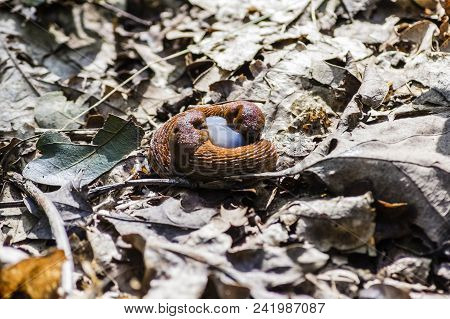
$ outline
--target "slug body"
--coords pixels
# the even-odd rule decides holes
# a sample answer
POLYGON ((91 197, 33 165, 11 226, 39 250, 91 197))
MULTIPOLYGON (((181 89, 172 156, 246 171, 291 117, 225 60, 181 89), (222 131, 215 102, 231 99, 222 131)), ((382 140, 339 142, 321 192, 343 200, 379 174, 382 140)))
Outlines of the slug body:
POLYGON ((254 103, 243 101, 214 105, 199 106, 174 116, 154 133, 150 147, 150 164, 157 174, 163 177, 180 176, 203 180, 209 180, 229 176, 261 172, 274 170, 278 157, 275 147, 270 141, 260 139, 265 122, 264 115, 254 103))

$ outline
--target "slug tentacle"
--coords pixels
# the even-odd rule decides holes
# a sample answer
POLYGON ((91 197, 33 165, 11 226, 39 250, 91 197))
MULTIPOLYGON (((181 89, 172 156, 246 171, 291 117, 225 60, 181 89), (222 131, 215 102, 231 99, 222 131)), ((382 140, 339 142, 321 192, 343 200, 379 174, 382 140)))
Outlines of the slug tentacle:
POLYGON ((205 180, 229 176, 275 170, 278 157, 275 147, 270 141, 260 139, 265 122, 264 115, 254 103, 243 101, 215 105, 198 106, 173 117, 154 133, 150 147, 150 160, 152 168, 162 177, 181 176, 205 180), (221 127, 217 133, 207 126, 208 121, 212 125, 225 125, 220 121, 210 118, 207 122, 207 117, 220 117, 225 119, 229 127, 221 127), (213 136, 216 134, 230 134, 230 136, 213 136), (214 145, 213 142, 222 145, 220 146, 214 145))

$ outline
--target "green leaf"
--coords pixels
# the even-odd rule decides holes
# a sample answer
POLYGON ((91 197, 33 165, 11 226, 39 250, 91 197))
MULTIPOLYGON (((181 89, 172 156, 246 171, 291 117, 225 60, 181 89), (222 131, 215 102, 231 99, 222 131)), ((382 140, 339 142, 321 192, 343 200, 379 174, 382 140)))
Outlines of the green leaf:
POLYGON ((61 133, 54 131, 44 133, 38 140, 36 146, 43 155, 27 164, 23 171, 24 177, 38 183, 49 185, 60 186, 64 184, 69 180, 73 180, 79 171, 83 169, 83 176, 81 182, 82 186, 88 184, 111 169, 122 159, 128 154, 139 147, 143 134, 143 130, 131 121, 127 121, 115 116, 110 115, 105 123, 104 127, 96 134, 91 144, 73 144, 68 137, 61 133))

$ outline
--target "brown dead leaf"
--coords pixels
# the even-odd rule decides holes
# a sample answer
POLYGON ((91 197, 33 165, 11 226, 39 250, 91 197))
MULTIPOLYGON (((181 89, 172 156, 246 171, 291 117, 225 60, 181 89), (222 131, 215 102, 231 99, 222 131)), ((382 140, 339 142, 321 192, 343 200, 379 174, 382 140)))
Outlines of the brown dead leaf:
POLYGON ((450 0, 440 0, 441 4, 444 9, 446 14, 450 16, 450 0))
POLYGON ((250 294, 250 289, 239 285, 235 284, 226 283, 221 280, 220 276, 211 275, 209 278, 209 282, 214 289, 216 294, 213 296, 225 299, 244 299, 249 298, 250 294))
POLYGON ((245 207, 238 207, 234 209, 227 209, 223 207, 221 207, 220 214, 221 218, 225 221, 229 222, 232 226, 237 227, 244 225, 248 221, 246 216, 245 216, 247 212, 247 208, 245 207))
POLYGON ((0 270, 0 298, 29 297, 33 299, 57 298, 57 289, 59 285, 61 277, 61 267, 66 258, 62 250, 57 250, 46 256, 42 257, 33 257, 22 261, 14 265, 4 268, 0 270))
MULTIPOLYGON (((0 158, 4 172, 19 171, 37 155, 35 140, 18 142, 79 114, 132 75, 126 84, 74 124, 69 135, 84 143, 91 141, 93 129, 101 127, 107 113, 136 119, 146 132, 140 148, 94 183, 82 190, 62 189, 57 191, 39 186, 55 203, 69 233, 77 274, 73 295, 85 298, 407 298, 446 297, 449 292, 450 272, 449 209, 449 142, 450 62, 450 0, 329 0, 263 0, 113 1, 94 2, 39 0, 36 6, 23 6, 24 1, 13 1, 14 9, 4 5, 0 11, 0 112, 0 158), (108 193, 96 192, 97 187, 119 184, 137 176, 154 177, 147 164, 147 145, 157 127, 192 105, 226 102, 245 99, 258 104, 266 118, 263 138, 273 142, 279 155, 278 172, 263 173, 264 179, 253 176, 254 184, 220 180, 194 189, 145 185, 115 189, 108 193), (89 190, 89 201, 78 196, 89 190)), ((0 291, 12 297, 55 297, 61 268, 50 265, 52 256, 42 257, 52 244, 47 218, 25 198, 27 209, 21 206, 25 195, 0 181, 0 247, 0 278, 0 291)))
POLYGON ((362 299, 410 299, 408 291, 393 286, 382 284, 374 284, 368 288, 364 289, 359 292, 359 298, 362 299))
POLYGON ((401 256, 396 256, 396 260, 390 264, 384 267, 379 270, 379 275, 386 277, 390 277, 398 280, 399 279, 404 282, 415 283, 426 285, 428 276, 430 271, 431 259, 427 258, 410 256, 403 256, 399 255, 401 256))
POLYGON ((431 49, 432 45, 433 36, 438 35, 438 30, 437 26, 433 23, 427 20, 422 20, 411 25, 399 35, 399 40, 402 42, 411 43, 415 46, 411 51, 411 53, 415 54, 431 49))
POLYGON ((170 225, 190 229, 196 229, 200 228, 209 222, 212 217, 218 213, 218 210, 214 208, 204 207, 195 207, 191 210, 183 207, 182 200, 176 199, 172 197, 169 197, 158 205, 145 207, 145 208, 133 210, 132 215, 151 223, 170 225))
POLYGON ((449 21, 450 19, 448 15, 444 16, 441 20, 441 24, 439 28, 440 33, 439 36, 439 40, 442 42, 439 49, 443 52, 450 52, 450 28, 449 21))
POLYGON ((363 195, 352 197, 338 197, 329 199, 303 200, 291 202, 281 208, 278 216, 287 215, 293 215, 299 218, 296 231, 297 236, 313 244, 322 251, 326 251, 333 247, 340 250, 352 250, 361 247, 366 244, 371 245, 370 241, 373 235, 375 227, 374 221, 375 215, 371 205, 373 201, 371 193, 367 193, 363 195))

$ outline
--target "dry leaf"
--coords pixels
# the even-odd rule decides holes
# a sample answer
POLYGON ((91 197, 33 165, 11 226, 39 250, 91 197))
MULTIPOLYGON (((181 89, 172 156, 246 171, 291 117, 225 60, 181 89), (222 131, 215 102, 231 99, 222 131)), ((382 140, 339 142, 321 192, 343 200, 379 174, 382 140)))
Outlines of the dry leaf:
POLYGON ((2 269, 0 269, 0 298, 7 298, 20 297, 18 298, 29 297, 35 299, 54 298, 58 297, 57 291, 61 277, 61 268, 63 263, 66 259, 63 250, 57 250, 46 256, 42 257, 34 257, 23 260, 16 264, 2 269))

